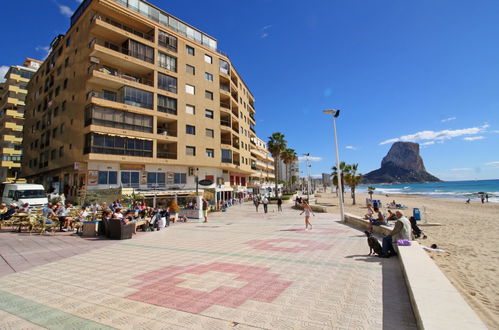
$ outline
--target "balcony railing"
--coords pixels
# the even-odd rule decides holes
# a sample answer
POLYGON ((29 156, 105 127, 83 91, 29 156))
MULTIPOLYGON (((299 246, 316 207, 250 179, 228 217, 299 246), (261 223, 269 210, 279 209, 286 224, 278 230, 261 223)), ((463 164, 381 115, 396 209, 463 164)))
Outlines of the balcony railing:
POLYGON ((240 166, 240 162, 235 160, 233 162, 234 165, 239 166, 240 166))
POLYGON ((157 106, 157 110, 164 113, 175 115, 177 115, 177 109, 174 109, 158 105, 157 106))
POLYGON ((91 48, 96 44, 112 50, 138 59, 146 62, 154 64, 154 58, 153 56, 149 56, 146 54, 140 53, 117 45, 110 42, 98 39, 94 39, 89 43, 89 47, 91 48))
POLYGON ((169 152, 157 152, 157 158, 166 159, 177 159, 177 153, 169 152))
POLYGON ((220 107, 225 108, 230 110, 230 104, 224 103, 225 102, 220 102, 220 107))
POLYGON ((232 144, 231 140, 226 140, 222 139, 221 142, 221 144, 229 145, 233 145, 232 144))
POLYGON ((225 120, 221 120, 220 123, 220 124, 224 126, 231 127, 231 125, 230 121, 225 120))
POLYGON ((90 73, 94 70, 108 75, 117 77, 137 83, 149 86, 154 87, 154 82, 150 80, 144 78, 132 76, 132 75, 119 72, 119 71, 108 67, 100 66, 93 64, 95 65, 91 65, 88 69, 89 74, 90 73))
POLYGON ((220 84, 220 89, 226 91, 226 92, 230 92, 230 87, 227 85, 220 84))
POLYGON ((232 159, 228 158, 222 158, 222 163, 232 163, 232 159))
POLYGON ((93 16, 91 21, 93 22, 97 20, 100 20, 112 25, 137 36, 152 42, 154 42, 154 35, 150 35, 150 34, 139 31, 133 28, 123 24, 104 16, 100 14, 97 14, 93 16))
POLYGON ((164 136, 175 137, 177 137, 177 131, 176 129, 162 128, 158 128, 157 130, 157 134, 164 136))
POLYGON ((93 97, 110 101, 129 105, 148 109, 152 109, 154 105, 134 100, 128 100, 123 98, 123 96, 117 94, 102 92, 104 91, 91 91, 87 93, 87 99, 93 97))

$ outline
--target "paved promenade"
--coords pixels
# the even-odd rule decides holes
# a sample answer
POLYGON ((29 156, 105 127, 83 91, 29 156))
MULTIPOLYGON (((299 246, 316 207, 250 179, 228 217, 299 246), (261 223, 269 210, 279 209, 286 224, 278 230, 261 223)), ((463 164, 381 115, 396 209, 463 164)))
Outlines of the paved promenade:
MULTIPOLYGON (((231 207, 228 212, 212 214, 207 224, 195 222, 176 224, 165 230, 137 235, 132 240, 89 242, 78 237, 64 237, 64 242, 71 239, 81 252, 89 251, 54 261, 46 260, 47 264, 26 266, 24 271, 0 276, 0 328, 102 329, 107 328, 146 329, 246 329, 254 328, 277 329, 405 329, 416 328, 404 281, 396 258, 384 259, 366 256, 369 251, 364 233, 341 224, 330 214, 317 214, 312 220, 313 230, 305 232, 303 218, 298 212, 285 205, 283 213, 272 212, 276 207, 271 205, 269 214, 256 213, 252 204, 231 207)), ((16 234, 0 233, 0 240, 9 235, 16 234)), ((42 236, 33 239, 54 239, 42 236)), ((15 251, 17 245, 11 244, 11 248, 15 251)))

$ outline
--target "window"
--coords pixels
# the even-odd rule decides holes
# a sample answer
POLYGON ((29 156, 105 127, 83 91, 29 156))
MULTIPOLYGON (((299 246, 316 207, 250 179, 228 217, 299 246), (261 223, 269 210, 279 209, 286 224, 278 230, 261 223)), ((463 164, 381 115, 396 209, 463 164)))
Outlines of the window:
POLYGON ((214 111, 206 109, 205 112, 205 117, 211 119, 215 118, 214 117, 214 111))
POLYGON ((209 81, 213 81, 213 75, 211 73, 205 72, 205 79, 209 81))
POLYGON ((186 146, 186 155, 193 156, 197 155, 196 154, 196 148, 192 146, 186 146))
POLYGON ((176 58, 163 53, 159 52, 159 66, 173 72, 176 72, 177 70, 177 60, 176 58))
POLYGON ((64 133, 65 129, 65 125, 63 122, 60 127, 60 132, 61 134, 64 133))
POLYGON ((214 158, 214 149, 211 149, 207 148, 206 151, 206 156, 210 158, 214 158))
POLYGON ((205 62, 211 64, 213 63, 213 60, 211 56, 206 54, 205 53, 204 58, 205 62))
POLYGON ((193 55, 194 57, 195 53, 195 49, 192 47, 188 45, 186 45, 186 51, 189 55, 193 55))
POLYGON ((195 75, 195 67, 190 65, 186 64, 186 72, 190 74, 195 75))
POLYGON ((206 89, 205 94, 205 98, 212 100, 213 100, 213 92, 207 91, 206 89))
POLYGON ((186 83, 185 88, 186 93, 194 95, 195 93, 195 86, 194 86, 187 84, 186 83))
POLYGON ((148 172, 147 175, 147 183, 148 187, 165 187, 166 183, 166 175, 165 173, 157 172, 148 172))
POLYGON ((59 149, 59 157, 63 157, 64 155, 64 148, 62 145, 59 149))
POLYGON ((63 89, 66 89, 68 84, 68 79, 65 79, 63 85, 63 89))
POLYGON ((229 149, 221 149, 222 162, 225 163, 232 163, 232 151, 229 149))
POLYGON ((71 43, 71 37, 69 36, 66 40, 66 47, 69 47, 71 43))
POLYGON ((66 101, 64 101, 61 106, 61 110, 62 112, 66 110, 66 101))
POLYGON ((173 98, 161 95, 158 95, 157 100, 158 101, 157 108, 158 111, 175 115, 177 114, 177 100, 173 98))
POLYGON ((159 45, 175 52, 177 51, 177 38, 167 33, 160 30, 158 36, 158 43, 159 45))
POLYGON ((51 160, 54 160, 56 157, 56 150, 54 149, 52 150, 51 151, 51 160))
POLYGON ((121 182, 124 188, 125 187, 134 187, 138 188, 139 186, 139 173, 141 172, 131 171, 121 171, 121 182))
POLYGON ((214 138, 214 130, 212 129, 208 129, 207 127, 206 132, 206 136, 212 138, 214 138))
POLYGON ((186 134, 196 135, 195 134, 195 126, 190 125, 186 125, 186 134))
POLYGON ((69 58, 67 58, 66 57, 64 66, 67 67, 68 67, 69 63, 69 58))
POLYGON ((55 138, 57 134, 57 128, 54 128, 52 131, 52 138, 55 138))
POLYGON ((128 39, 128 41, 124 43, 122 47, 123 47, 127 54, 131 56, 150 63, 154 63, 154 48, 145 45, 141 43, 135 41, 131 39, 128 39))
POLYGON ((186 173, 174 173, 174 184, 186 184, 186 173))
POLYGON ((96 125, 127 130, 151 133, 153 132, 153 117, 129 112, 125 111, 102 107, 93 105, 86 108, 85 111, 85 126, 92 125, 96 125))
POLYGON ((99 171, 98 178, 98 184, 105 185, 117 184, 117 171, 99 171))
POLYGON ((123 103, 130 105, 149 109, 153 109, 153 93, 149 92, 139 89, 128 86, 124 86, 121 90, 123 97, 123 103))
POLYGON ((228 62, 225 61, 221 59, 219 61, 219 68, 220 72, 228 75, 230 70, 230 66, 229 66, 228 62))
POLYGON ((195 113, 195 106, 191 105, 186 105, 186 113, 189 114, 194 115, 195 113))
POLYGON ((85 136, 85 143, 84 152, 85 154, 92 153, 103 154, 122 155, 146 157, 152 157, 153 141, 138 139, 94 133, 90 133, 85 136))
POLYGON ((174 93, 177 93, 177 79, 174 77, 160 73, 158 71, 158 88, 174 93))

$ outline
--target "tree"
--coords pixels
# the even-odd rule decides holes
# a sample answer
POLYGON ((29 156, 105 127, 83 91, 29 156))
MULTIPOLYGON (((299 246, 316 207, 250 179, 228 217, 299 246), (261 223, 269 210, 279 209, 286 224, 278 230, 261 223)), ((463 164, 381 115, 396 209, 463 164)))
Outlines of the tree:
POLYGON ((268 139, 268 148, 274 159, 275 174, 276 178, 275 183, 275 193, 277 197, 278 192, 279 172, 279 162, 281 153, 286 149, 286 145, 287 141, 284 139, 284 135, 279 132, 274 132, 268 139))
MULTIPOLYGON (((335 184, 337 195, 338 193, 339 180, 338 170, 336 166, 331 167, 333 171, 332 176, 332 180, 334 186, 335 184)), ((342 161, 341 163, 340 161, 340 170, 342 174, 341 176, 342 190, 341 194, 342 192, 344 195, 345 187, 345 183, 344 178, 346 170, 346 163, 342 161)))
POLYGON ((356 203, 355 194, 355 189, 357 185, 359 185, 362 179, 362 174, 358 173, 357 172, 358 168, 358 164, 350 164, 352 165, 347 165, 345 168, 346 171, 344 176, 346 184, 350 186, 351 190, 351 194, 353 201, 353 205, 357 204, 356 203))

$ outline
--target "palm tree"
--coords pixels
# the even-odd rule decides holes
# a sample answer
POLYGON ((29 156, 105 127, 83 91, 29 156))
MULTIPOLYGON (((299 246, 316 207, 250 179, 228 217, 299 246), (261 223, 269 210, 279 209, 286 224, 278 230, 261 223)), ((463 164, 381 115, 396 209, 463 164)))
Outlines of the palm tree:
POLYGON ((358 164, 353 164, 351 165, 347 165, 347 170, 345 174, 345 182, 350 186, 351 190, 351 194, 353 201, 353 205, 357 204, 356 203, 355 196, 355 189, 357 185, 359 185, 362 179, 362 174, 358 173, 357 174, 358 164))
POLYGON ((275 193, 277 197, 278 192, 279 172, 279 162, 281 153, 286 149, 286 145, 287 141, 284 139, 284 135, 279 132, 274 132, 268 139, 268 148, 274 159, 275 174, 276 178, 275 183, 275 193))
POLYGON ((284 163, 286 167, 285 174, 286 172, 286 182, 288 187, 288 189, 291 183, 291 178, 289 166, 291 164, 294 162, 297 156, 295 150, 290 148, 286 148, 281 154, 280 156, 284 163))
MULTIPOLYGON (((344 179, 347 168, 347 165, 344 161, 340 162, 340 170, 342 174, 341 177, 342 188, 342 192, 340 193, 344 193, 345 189, 345 181, 344 179)), ((339 175, 338 174, 338 170, 336 166, 331 167, 333 171, 332 176, 332 181, 334 186, 335 184, 337 195, 338 193, 338 189, 339 183, 338 179, 339 175)))

